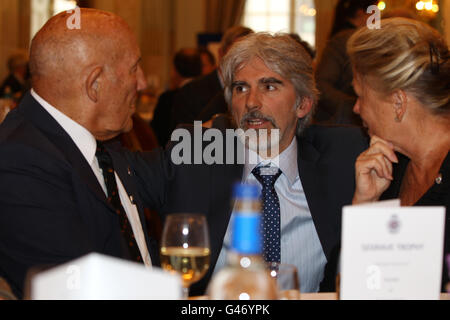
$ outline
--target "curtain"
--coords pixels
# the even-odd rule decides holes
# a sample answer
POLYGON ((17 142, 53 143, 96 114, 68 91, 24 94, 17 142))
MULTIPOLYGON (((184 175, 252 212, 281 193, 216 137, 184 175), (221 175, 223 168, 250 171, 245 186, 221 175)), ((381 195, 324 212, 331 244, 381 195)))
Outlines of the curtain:
POLYGON ((205 31, 209 33, 222 33, 231 27, 237 25, 241 24, 241 20, 244 12, 246 0, 205 0, 206 4, 206 20, 205 18, 206 29, 205 31))
POLYGON ((6 63, 11 54, 20 52, 23 53, 27 53, 30 41, 30 14, 31 2, 28 0, 0 0, 0 85, 9 72, 6 63))
POLYGON ((446 0, 448 1, 442 1, 440 2, 441 10, 442 22, 444 30, 444 33, 446 37, 447 43, 450 44, 450 1, 446 0))
POLYGON ((335 7, 338 1, 336 0, 315 0, 315 5, 317 13, 316 18, 316 57, 319 61, 322 52, 326 44, 332 25, 334 18, 334 13, 335 7))

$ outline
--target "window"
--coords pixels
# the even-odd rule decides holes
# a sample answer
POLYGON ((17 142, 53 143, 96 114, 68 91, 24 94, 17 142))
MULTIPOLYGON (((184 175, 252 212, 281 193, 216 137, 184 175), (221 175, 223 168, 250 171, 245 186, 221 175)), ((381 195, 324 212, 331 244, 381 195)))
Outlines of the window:
POLYGON ((54 15, 63 11, 66 11, 74 9, 77 5, 77 1, 71 0, 53 0, 53 15, 54 15))
POLYGON ((314 0, 247 0, 243 20, 243 24, 251 28, 256 31, 281 32, 297 33, 304 40, 314 47, 315 45, 315 20, 316 12, 314 4, 314 0))
POLYGON ((72 9, 76 7, 78 1, 70 0, 31 0, 31 37, 33 37, 37 32, 48 20, 52 16, 63 11, 67 11, 72 9))
POLYGON ((247 0, 244 16, 244 24, 256 31, 263 31, 276 32, 281 31, 286 32, 290 32, 289 28, 290 16, 290 0, 247 0))

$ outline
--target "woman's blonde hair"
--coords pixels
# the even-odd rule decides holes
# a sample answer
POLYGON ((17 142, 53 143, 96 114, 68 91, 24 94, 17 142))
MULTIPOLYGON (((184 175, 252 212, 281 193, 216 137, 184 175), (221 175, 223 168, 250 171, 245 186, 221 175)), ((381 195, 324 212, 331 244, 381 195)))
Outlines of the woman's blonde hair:
POLYGON ((364 27, 357 31, 348 41, 347 48, 354 71, 364 77, 368 76, 375 81, 371 84, 375 90, 385 93, 391 93, 396 90, 401 89, 414 95, 421 103, 425 107, 436 113, 450 113, 449 93, 450 89, 450 64, 448 47, 442 36, 434 29, 424 23, 414 20, 399 17, 381 20, 381 29, 371 29, 364 27))

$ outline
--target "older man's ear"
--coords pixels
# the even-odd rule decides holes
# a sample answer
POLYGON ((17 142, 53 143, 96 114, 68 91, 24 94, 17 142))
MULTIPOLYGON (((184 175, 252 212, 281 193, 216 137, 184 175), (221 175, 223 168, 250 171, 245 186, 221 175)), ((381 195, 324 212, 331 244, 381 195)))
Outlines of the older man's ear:
POLYGON ((88 98, 94 102, 94 103, 98 102, 100 85, 100 79, 103 71, 103 67, 96 67, 89 75, 86 81, 86 91, 88 98))

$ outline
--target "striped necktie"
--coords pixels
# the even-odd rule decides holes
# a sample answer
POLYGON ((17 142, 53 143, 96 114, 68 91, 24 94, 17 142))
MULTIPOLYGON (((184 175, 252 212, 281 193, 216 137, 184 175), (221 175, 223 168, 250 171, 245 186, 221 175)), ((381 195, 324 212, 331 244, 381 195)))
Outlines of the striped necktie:
POLYGON ((108 201, 116 211, 119 218, 121 233, 128 247, 131 259, 138 262, 143 262, 132 228, 125 211, 121 203, 113 166, 112 160, 110 155, 101 142, 97 141, 97 147, 96 156, 103 173, 108 195, 108 201))

